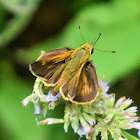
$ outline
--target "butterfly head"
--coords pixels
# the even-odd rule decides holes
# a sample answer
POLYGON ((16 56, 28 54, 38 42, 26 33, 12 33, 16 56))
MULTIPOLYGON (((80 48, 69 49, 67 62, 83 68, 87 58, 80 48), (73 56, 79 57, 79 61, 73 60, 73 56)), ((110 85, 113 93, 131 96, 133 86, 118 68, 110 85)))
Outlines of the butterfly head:
POLYGON ((92 45, 87 42, 85 43, 80 47, 85 50, 91 54, 94 52, 94 48, 93 45, 92 45))

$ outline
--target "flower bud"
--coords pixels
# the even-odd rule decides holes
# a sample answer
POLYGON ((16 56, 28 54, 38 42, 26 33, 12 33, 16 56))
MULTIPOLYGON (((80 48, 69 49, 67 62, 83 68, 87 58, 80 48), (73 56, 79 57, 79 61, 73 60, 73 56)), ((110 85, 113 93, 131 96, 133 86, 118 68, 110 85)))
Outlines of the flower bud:
POLYGON ((48 110, 48 104, 45 104, 44 102, 43 106, 42 113, 45 118, 48 110))
POLYGON ((87 134, 85 130, 84 129, 80 123, 78 130, 77 131, 77 132, 79 136, 82 136, 87 134))
POLYGON ((49 111, 50 110, 53 109, 54 111, 55 106, 55 102, 50 102, 48 106, 49 111))
POLYGON ((70 124, 70 121, 66 120, 65 122, 64 120, 64 128, 65 132, 68 132, 68 128, 70 124))
POLYGON ((36 94, 32 94, 28 96, 23 100, 21 101, 24 107, 25 106, 32 100, 32 99, 35 95, 36 94))
POLYGON ((133 102, 133 100, 129 98, 123 102, 120 107, 121 108, 125 109, 126 108, 133 102))
POLYGON ((129 108, 125 110, 125 112, 132 113, 134 113, 138 111, 137 108, 137 106, 131 106, 133 107, 129 107, 129 108))
POLYGON ((37 103, 39 100, 39 98, 36 94, 32 99, 33 104, 34 103, 37 103))
POLYGON ((112 114, 109 114, 104 118, 104 122, 107 123, 111 121, 114 116, 114 113, 110 113, 112 114))
POLYGON ((82 115, 87 122, 92 125, 93 125, 93 122, 95 125, 95 118, 93 118, 89 115, 88 114, 83 112, 82 115))
POLYGON ((34 114, 40 114, 41 112, 40 106, 39 103, 35 103, 34 106, 35 109, 34 114))
POLYGON ((85 131, 86 132, 90 131, 91 127, 90 129, 90 126, 81 115, 79 118, 82 126, 85 131))
POLYGON ((117 101, 115 104, 115 108, 119 108, 126 99, 125 97, 122 97, 118 100, 117 101))
POLYGON ((103 104, 107 107, 105 108, 113 108, 115 100, 115 98, 114 94, 112 94, 106 99, 105 99, 103 104))
POLYGON ((71 124, 72 128, 73 128, 75 133, 76 133, 79 127, 79 117, 77 115, 76 117, 71 124))
POLYGON ((64 120, 62 119, 49 118, 46 119, 42 121, 40 121, 40 124, 49 124, 47 125, 51 124, 64 123, 64 120))
POLYGON ((74 120, 77 116, 77 112, 75 111, 73 112, 72 112, 70 116, 70 120, 74 120))

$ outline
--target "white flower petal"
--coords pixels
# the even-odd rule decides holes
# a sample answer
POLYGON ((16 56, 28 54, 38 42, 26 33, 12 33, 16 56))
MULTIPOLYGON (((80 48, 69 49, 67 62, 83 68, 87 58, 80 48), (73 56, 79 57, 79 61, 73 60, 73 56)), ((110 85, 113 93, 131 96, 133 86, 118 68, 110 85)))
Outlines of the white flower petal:
POLYGON ((28 96, 23 100, 21 101, 24 107, 25 106, 32 100, 32 99, 35 95, 36 94, 32 94, 28 96))
POLYGON ((115 104, 115 108, 119 108, 126 99, 125 97, 126 96, 122 97, 118 100, 117 101, 115 104))

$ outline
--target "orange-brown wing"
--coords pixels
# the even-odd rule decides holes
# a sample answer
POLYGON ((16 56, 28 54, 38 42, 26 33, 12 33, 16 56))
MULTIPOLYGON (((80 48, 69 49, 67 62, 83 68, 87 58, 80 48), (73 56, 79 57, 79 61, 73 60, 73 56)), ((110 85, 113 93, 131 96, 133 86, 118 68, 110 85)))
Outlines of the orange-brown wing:
POLYGON ((92 62, 87 62, 82 69, 80 75, 75 78, 74 76, 70 81, 69 81, 63 85, 60 89, 60 92, 65 100, 68 100, 74 103, 79 104, 85 104, 93 102, 96 98, 99 92, 98 83, 95 67, 90 63, 92 62), (74 84, 69 84, 72 83, 74 84), (78 82, 77 80, 78 78, 78 82))
POLYGON ((74 50, 70 50, 67 48, 63 48, 61 49, 57 49, 46 52, 42 52, 41 56, 37 59, 37 61, 29 65, 29 68, 33 75, 40 78, 41 81, 47 86, 54 86, 60 77, 64 68, 65 60, 70 57, 70 56, 73 51, 74 50))
POLYGON ((67 48, 60 48, 58 49, 54 49, 46 52, 42 51, 41 54, 37 60, 42 60, 50 58, 56 56, 63 54, 69 51, 71 51, 71 49, 67 48))

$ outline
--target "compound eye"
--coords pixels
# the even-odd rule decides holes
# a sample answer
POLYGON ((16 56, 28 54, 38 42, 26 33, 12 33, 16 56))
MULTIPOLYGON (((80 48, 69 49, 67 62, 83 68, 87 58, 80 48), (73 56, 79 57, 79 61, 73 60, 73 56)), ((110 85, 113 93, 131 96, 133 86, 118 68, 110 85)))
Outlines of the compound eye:
POLYGON ((92 48, 91 53, 92 55, 94 51, 94 50, 92 48))

